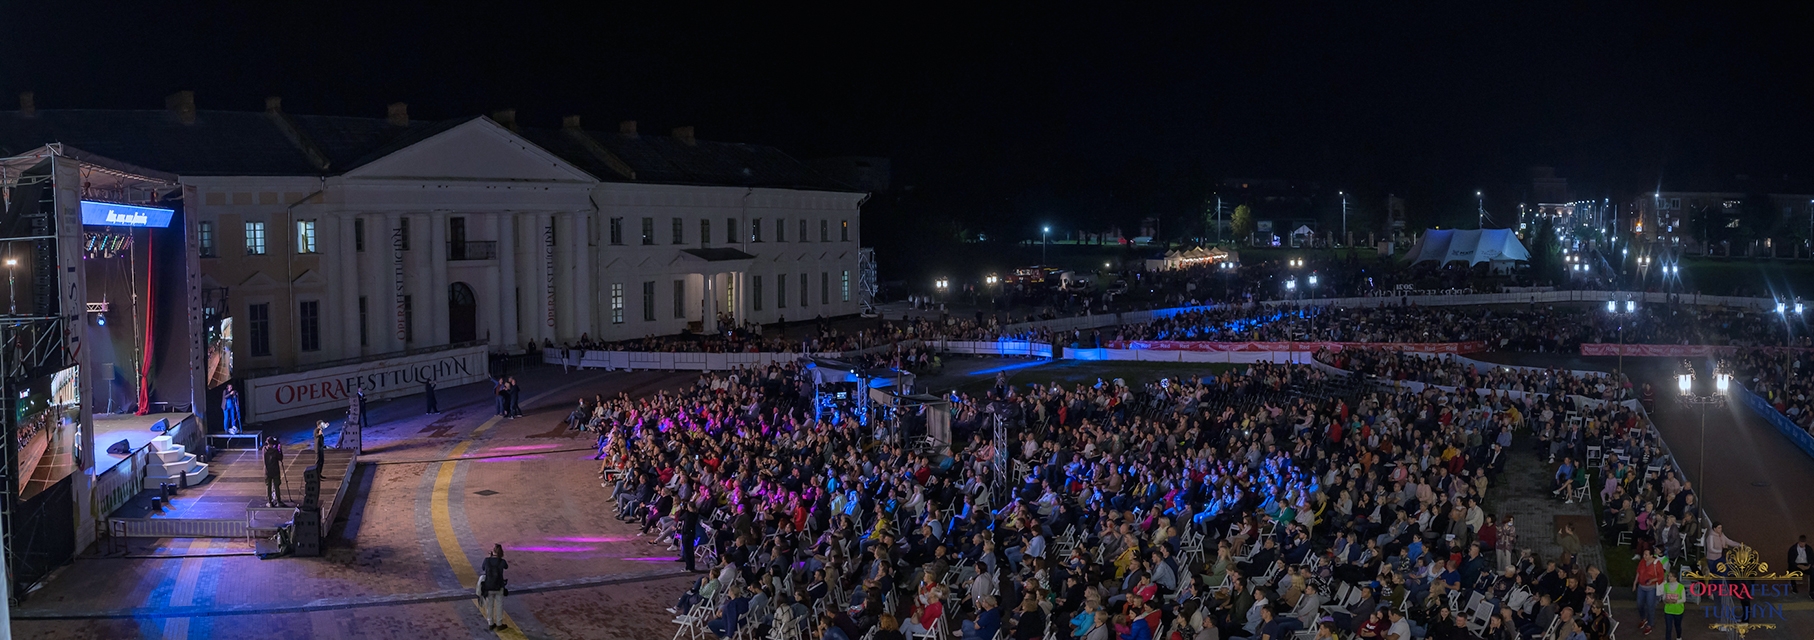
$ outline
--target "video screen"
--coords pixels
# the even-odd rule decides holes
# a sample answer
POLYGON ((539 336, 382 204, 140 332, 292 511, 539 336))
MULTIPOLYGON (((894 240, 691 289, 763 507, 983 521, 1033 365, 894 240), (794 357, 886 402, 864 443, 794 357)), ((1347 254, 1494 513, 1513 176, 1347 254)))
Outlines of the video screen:
POLYGON ((79 443, 80 413, 79 367, 68 367, 49 376, 35 379, 22 392, 16 415, 19 477, 24 480, 20 500, 28 500, 73 472, 79 443))

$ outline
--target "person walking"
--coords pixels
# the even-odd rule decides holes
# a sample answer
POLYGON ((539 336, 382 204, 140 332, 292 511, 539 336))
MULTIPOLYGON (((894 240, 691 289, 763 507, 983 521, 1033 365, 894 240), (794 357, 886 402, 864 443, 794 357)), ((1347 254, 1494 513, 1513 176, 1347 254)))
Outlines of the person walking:
POLYGON ((436 392, 436 384, 432 379, 424 381, 424 393, 426 406, 425 411, 426 414, 439 414, 436 392))
POLYGON ((1658 601, 1659 587, 1663 584, 1666 568, 1663 562, 1655 555, 1653 550, 1646 548, 1638 565, 1634 585, 1638 614, 1641 621, 1641 632, 1647 635, 1652 631, 1656 606, 1658 601))
POLYGON ((233 385, 227 384, 223 393, 222 400, 223 421, 225 429, 228 434, 239 434, 241 427, 240 397, 233 385))
POLYGON ((481 565, 481 574, 477 589, 480 600, 480 608, 491 630, 500 630, 508 628, 504 622, 502 606, 503 598, 507 593, 507 580, 504 576, 504 572, 508 567, 508 563, 503 557, 503 550, 501 544, 494 544, 494 548, 481 565))
POLYGON ((1674 640, 1682 636, 1682 620, 1685 609, 1685 590, 1675 574, 1666 572, 1666 576, 1661 595, 1665 617, 1665 640, 1674 640))

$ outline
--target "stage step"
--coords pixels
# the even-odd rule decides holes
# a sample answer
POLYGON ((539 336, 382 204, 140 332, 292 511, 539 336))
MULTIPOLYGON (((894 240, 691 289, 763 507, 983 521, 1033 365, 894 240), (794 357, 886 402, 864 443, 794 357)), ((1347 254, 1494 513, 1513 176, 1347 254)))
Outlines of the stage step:
POLYGON ((208 465, 199 461, 193 454, 188 453, 182 445, 175 444, 170 436, 164 435, 151 439, 150 446, 155 455, 149 460, 143 487, 148 490, 156 490, 161 483, 180 483, 182 474, 187 471, 189 486, 194 486, 209 478, 208 465))

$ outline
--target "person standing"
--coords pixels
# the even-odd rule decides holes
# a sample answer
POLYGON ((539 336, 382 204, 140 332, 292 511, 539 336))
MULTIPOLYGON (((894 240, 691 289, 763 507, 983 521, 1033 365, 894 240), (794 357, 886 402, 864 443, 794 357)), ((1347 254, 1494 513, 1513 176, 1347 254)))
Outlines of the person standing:
POLYGON ((1666 569, 1662 561, 1656 557, 1652 549, 1647 548, 1642 552, 1642 557, 1636 570, 1634 589, 1636 596, 1636 604, 1641 623, 1641 631, 1647 635, 1652 631, 1655 612, 1659 594, 1659 587, 1663 584, 1666 569))
POLYGON ((509 379, 508 388, 508 417, 515 418, 523 417, 523 414, 520 403, 520 385, 513 377, 509 379))
MULTIPOLYGON (((1811 568, 1811 562, 1814 562, 1814 547, 1809 546, 1806 535, 1800 535, 1797 543, 1789 548, 1787 556, 1787 564, 1791 570, 1802 572, 1808 584, 1810 598, 1814 600, 1814 568, 1811 568)), ((1799 590, 1798 582, 1790 581, 1792 590, 1799 590)))
POLYGON ((1682 620, 1685 609, 1685 590, 1675 574, 1666 572, 1666 576, 1661 596, 1665 616, 1665 640, 1674 640, 1682 635, 1682 620))
POLYGON ((261 453, 264 465, 265 481, 267 492, 268 506, 273 507, 280 506, 280 494, 283 456, 283 450, 276 437, 268 437, 261 453))
POLYGON ((433 379, 424 381, 424 393, 426 406, 425 411, 426 414, 439 414, 436 392, 436 385, 433 379))
POLYGON ((689 573, 697 572, 695 565, 695 555, 696 537, 699 526, 699 519, 697 513, 689 502, 682 506, 679 517, 680 552, 682 557, 677 560, 684 562, 685 570, 689 573))
POLYGON ((502 607, 503 598, 507 591, 507 580, 504 576, 504 571, 509 567, 503 556, 502 544, 494 544, 494 548, 482 564, 480 580, 477 586, 481 610, 491 630, 501 630, 508 627, 504 623, 502 607))
POLYGON ((240 397, 233 385, 227 384, 223 393, 222 402, 223 420, 226 432, 230 434, 239 434, 241 427, 240 397))
POLYGON ((496 398, 496 406, 494 415, 499 416, 508 416, 509 404, 508 405, 509 388, 508 377, 498 377, 494 383, 494 394, 496 398))

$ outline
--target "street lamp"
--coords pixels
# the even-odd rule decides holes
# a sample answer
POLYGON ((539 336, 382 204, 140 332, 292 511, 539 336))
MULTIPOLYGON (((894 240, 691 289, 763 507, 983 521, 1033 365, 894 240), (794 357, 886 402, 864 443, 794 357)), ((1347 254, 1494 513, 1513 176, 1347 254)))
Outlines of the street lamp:
MULTIPOLYGON (((1347 225, 1348 211, 1348 203, 1344 191, 1338 191, 1338 196, 1341 196, 1342 216, 1342 225, 1343 237, 1345 244, 1347 241, 1346 235, 1348 231, 1347 225)), ((1814 218, 1811 218, 1811 235, 1814 235, 1814 218)))
POLYGON ((1050 226, 1042 226, 1042 265, 1047 264, 1047 249, 1049 246, 1049 240, 1050 226))
POLYGON ((1477 210, 1478 214, 1477 229, 1484 229, 1484 205, 1483 194, 1480 190, 1476 192, 1477 200, 1477 210))
POLYGON ((1683 407, 1699 407, 1701 414, 1701 436, 1699 462, 1696 482, 1704 486, 1705 449, 1706 431, 1706 411, 1709 406, 1720 407, 1725 405, 1731 377, 1727 363, 1723 360, 1716 362, 1713 372, 1715 383, 1715 393, 1703 395, 1694 392, 1695 373, 1692 361, 1684 360, 1677 376, 1679 392, 1678 401, 1683 407))
MULTIPOLYGON (((1624 321, 1620 316, 1621 310, 1627 316, 1635 314, 1637 306, 1636 302, 1628 298, 1622 308, 1616 300, 1608 300, 1606 305, 1608 313, 1613 315, 1618 336, 1618 371, 1622 379, 1623 376, 1623 325, 1624 321)), ((1624 383, 1621 381, 1621 388, 1624 383)))

